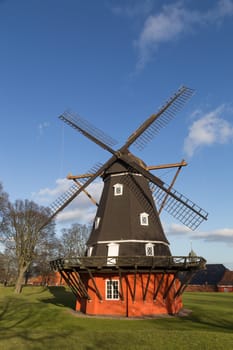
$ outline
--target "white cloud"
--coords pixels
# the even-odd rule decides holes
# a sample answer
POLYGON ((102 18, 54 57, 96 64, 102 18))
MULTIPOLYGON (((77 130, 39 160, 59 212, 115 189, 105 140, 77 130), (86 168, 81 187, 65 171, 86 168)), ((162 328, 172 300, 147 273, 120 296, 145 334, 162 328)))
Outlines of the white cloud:
POLYGON ((191 32, 199 30, 202 26, 221 22, 225 17, 233 15, 233 0, 220 0, 215 7, 211 8, 209 11, 205 12, 194 11, 184 7, 184 3, 181 1, 163 6, 161 12, 149 16, 145 21, 144 26, 135 44, 139 51, 139 54, 137 68, 142 69, 148 61, 152 58, 154 53, 161 44, 173 41, 179 39, 181 36, 190 34, 191 32))
MULTIPOLYGON (((70 223, 74 222, 83 223, 89 223, 94 217, 96 211, 96 207, 84 193, 80 193, 62 212, 57 215, 57 221, 61 223, 70 223)), ((45 188, 38 191, 32 194, 33 200, 37 202, 42 205, 50 206, 54 201, 62 195, 69 189, 72 184, 71 180, 64 179, 57 179, 54 188, 45 188)), ((101 181, 91 183, 88 187, 87 190, 91 195, 97 202, 99 201, 103 185, 101 181)))
POLYGON ((172 223, 173 224, 166 225, 166 223, 163 224, 165 232, 169 234, 170 235, 179 236, 183 236, 184 234, 188 234, 192 233, 192 230, 186 226, 184 225, 172 223))
POLYGON ((53 201, 59 196, 66 191, 67 191, 71 184, 67 179, 63 178, 64 179, 57 179, 55 182, 55 187, 53 188, 44 188, 40 190, 37 192, 32 193, 32 197, 37 201, 42 204, 47 205, 53 201))
MULTIPOLYGON (((204 146, 210 146, 214 144, 223 144, 228 142, 233 139, 233 126, 226 120, 221 117, 223 115, 227 113, 229 109, 226 105, 221 105, 221 106, 210 112, 206 114, 201 118, 197 120, 195 120, 189 129, 189 133, 184 142, 184 151, 188 157, 193 156, 194 152, 200 148, 204 146)), ((198 113, 193 114, 202 114, 199 110, 198 113)))
POLYGON ((196 231, 194 232, 186 227, 182 225, 176 224, 172 224, 168 226, 166 231, 168 235, 173 236, 182 236, 182 238, 185 233, 190 240, 202 240, 206 242, 216 242, 229 244, 233 244, 233 228, 223 228, 210 231, 196 231))
POLYGON ((76 203, 76 209, 74 204, 73 207, 69 207, 65 210, 59 213, 57 217, 57 222, 61 223, 62 224, 70 224, 76 222, 76 223, 87 224, 93 221, 95 215, 96 209, 97 208, 93 206, 93 204, 91 209, 87 210, 87 208, 85 208, 79 207, 78 203, 76 203))

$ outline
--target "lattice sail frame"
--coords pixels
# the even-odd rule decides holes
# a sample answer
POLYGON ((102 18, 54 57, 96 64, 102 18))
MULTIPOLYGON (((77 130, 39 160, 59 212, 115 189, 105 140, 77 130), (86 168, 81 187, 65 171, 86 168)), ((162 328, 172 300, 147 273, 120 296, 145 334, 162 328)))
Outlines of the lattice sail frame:
MULTIPOLYGON (((155 201, 158 206, 160 206, 164 203, 164 209, 171 215, 182 223, 188 227, 193 230, 197 229, 201 223, 205 220, 207 220, 208 214, 205 210, 201 208, 196 204, 173 188, 169 190, 169 195, 164 202, 164 200, 167 195, 163 190, 154 184, 150 183, 150 187, 155 201), (177 200, 179 197, 180 201, 177 200)), ((164 184, 165 189, 170 187, 166 184, 164 184)))
POLYGON ((62 210, 92 182, 110 168, 115 161, 120 160, 124 162, 126 166, 135 170, 152 182, 154 187, 153 191, 157 204, 163 204, 165 209, 172 215, 186 225, 192 229, 197 228, 203 220, 207 220, 208 214, 202 209, 177 191, 173 189, 172 190, 158 178, 154 176, 140 165, 131 160, 129 156, 129 146, 135 145, 141 149, 167 124, 184 105, 193 94, 195 90, 182 86, 159 110, 157 113, 153 114, 148 118, 144 122, 135 132, 131 134, 124 145, 120 149, 116 151, 112 149, 112 145, 116 144, 116 141, 97 128, 93 126, 88 122, 80 117, 79 115, 69 111, 64 112, 59 118, 98 145, 112 154, 112 157, 103 165, 99 164, 89 171, 90 178, 83 178, 80 182, 81 186, 76 182, 61 196, 51 205, 51 216, 44 226, 55 216, 62 210), (164 197, 166 200, 164 205, 164 197))
POLYGON ((184 86, 182 86, 170 99, 165 102, 155 115, 158 115, 154 121, 137 139, 133 144, 141 151, 146 145, 149 142, 159 133, 161 129, 167 125, 184 106, 193 95, 195 91, 194 90, 184 86))
MULTIPOLYGON (((52 217, 56 216, 58 212, 59 212, 65 207, 80 193, 80 188, 82 188, 75 183, 73 183, 66 192, 65 192, 60 196, 51 204, 49 208, 50 208, 51 217, 52 217)), ((93 175, 102 167, 102 163, 98 163, 92 167, 89 171, 88 174, 93 174, 93 175)), ((84 185, 86 181, 86 178, 84 178, 79 180, 80 184, 84 185)))

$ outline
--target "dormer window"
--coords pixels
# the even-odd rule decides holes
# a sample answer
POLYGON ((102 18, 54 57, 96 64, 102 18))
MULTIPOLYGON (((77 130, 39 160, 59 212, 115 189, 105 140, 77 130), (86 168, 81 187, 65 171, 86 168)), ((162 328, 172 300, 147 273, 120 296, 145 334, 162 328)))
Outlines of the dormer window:
POLYGON ((112 242, 114 243, 109 243, 107 246, 108 249, 107 254, 109 258, 107 258, 107 264, 110 265, 115 265, 116 263, 116 258, 113 257, 117 257, 119 254, 119 245, 120 244, 112 242))
POLYGON ((95 220, 95 229, 98 229, 100 222, 101 217, 100 219, 100 217, 96 217, 95 220))
POLYGON ((148 214, 144 212, 145 213, 141 213, 140 216, 140 224, 143 226, 148 226, 149 224, 149 214, 148 214))
POLYGON ((119 196, 123 195, 123 185, 118 183, 113 186, 114 190, 114 196, 119 196))
POLYGON ((145 246, 146 256, 154 256, 154 245, 151 243, 147 243, 145 246))

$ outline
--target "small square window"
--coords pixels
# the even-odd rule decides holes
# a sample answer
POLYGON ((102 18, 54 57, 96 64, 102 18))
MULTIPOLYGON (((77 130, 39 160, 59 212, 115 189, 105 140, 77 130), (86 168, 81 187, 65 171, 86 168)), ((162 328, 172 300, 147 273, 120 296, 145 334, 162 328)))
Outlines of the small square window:
POLYGON ((109 300, 118 300, 119 298, 119 281, 117 280, 107 280, 106 283, 106 299, 109 300))
POLYGON ((123 195, 123 185, 121 184, 116 184, 112 187, 114 187, 114 196, 119 196, 123 195))
POLYGON ((145 249, 146 247, 146 256, 154 256, 154 245, 151 243, 147 243, 145 249))
POLYGON ((149 224, 149 215, 146 213, 141 213, 140 216, 140 224, 143 226, 148 226, 149 224))

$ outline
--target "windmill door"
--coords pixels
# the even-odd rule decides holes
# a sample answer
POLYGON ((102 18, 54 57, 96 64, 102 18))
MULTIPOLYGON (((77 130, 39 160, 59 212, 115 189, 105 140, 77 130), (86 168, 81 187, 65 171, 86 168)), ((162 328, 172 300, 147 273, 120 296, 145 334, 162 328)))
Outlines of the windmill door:
POLYGON ((115 243, 111 243, 109 244, 108 245, 108 253, 107 264, 110 265, 115 265, 116 263, 116 258, 113 258, 119 255, 119 244, 115 243))

